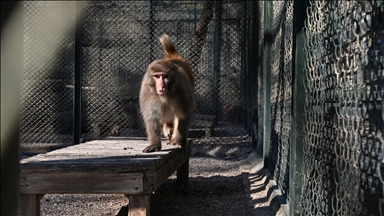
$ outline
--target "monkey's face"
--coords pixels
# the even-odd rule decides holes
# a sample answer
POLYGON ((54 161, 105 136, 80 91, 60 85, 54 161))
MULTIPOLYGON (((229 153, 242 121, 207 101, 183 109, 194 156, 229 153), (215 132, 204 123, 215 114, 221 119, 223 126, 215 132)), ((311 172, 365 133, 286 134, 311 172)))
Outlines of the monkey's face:
POLYGON ((167 94, 169 90, 170 80, 170 76, 169 74, 160 72, 161 73, 154 73, 152 78, 155 83, 155 86, 157 94, 162 96, 167 94))
POLYGON ((151 88, 151 92, 155 93, 160 96, 164 96, 168 94, 174 90, 174 80, 175 70, 177 70, 177 68, 172 62, 166 61, 157 60, 150 64, 148 72, 149 79, 151 88))

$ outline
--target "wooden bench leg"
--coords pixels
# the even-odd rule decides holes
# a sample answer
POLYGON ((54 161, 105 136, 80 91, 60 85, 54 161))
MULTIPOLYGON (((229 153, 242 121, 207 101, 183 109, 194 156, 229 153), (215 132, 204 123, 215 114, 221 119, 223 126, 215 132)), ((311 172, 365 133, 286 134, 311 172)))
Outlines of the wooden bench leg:
POLYGON ((189 158, 187 161, 186 160, 177 171, 177 183, 182 187, 184 187, 188 185, 189 175, 189 158))
POLYGON ((125 195, 127 196, 129 200, 128 209, 128 216, 149 216, 150 214, 150 194, 144 194, 142 195, 125 195))
POLYGON ((45 195, 33 194, 20 194, 19 199, 19 215, 22 216, 39 216, 40 214, 40 199, 45 195))

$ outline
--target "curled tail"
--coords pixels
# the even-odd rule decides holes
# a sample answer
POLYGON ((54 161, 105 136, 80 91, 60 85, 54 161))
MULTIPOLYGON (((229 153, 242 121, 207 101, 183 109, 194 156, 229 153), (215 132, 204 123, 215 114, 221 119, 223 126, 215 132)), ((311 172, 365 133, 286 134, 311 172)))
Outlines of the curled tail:
POLYGON ((177 51, 174 45, 167 34, 163 34, 159 39, 161 43, 163 46, 164 50, 166 54, 166 58, 170 58, 175 59, 181 58, 180 54, 177 51))
POLYGON ((182 65, 184 73, 187 75, 190 81, 192 88, 194 88, 194 76, 192 70, 190 66, 190 62, 182 57, 178 52, 167 34, 163 34, 159 39, 163 47, 166 54, 164 60, 176 61, 180 65, 182 65))

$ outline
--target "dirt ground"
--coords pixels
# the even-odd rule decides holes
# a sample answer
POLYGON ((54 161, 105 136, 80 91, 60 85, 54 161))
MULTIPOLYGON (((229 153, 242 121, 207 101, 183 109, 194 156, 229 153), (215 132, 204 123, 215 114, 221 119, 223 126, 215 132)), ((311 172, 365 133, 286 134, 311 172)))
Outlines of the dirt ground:
MULTIPOLYGON (((224 215, 228 216, 247 215, 285 215, 285 205, 280 205, 277 198, 279 194, 267 170, 262 169, 262 161, 248 143, 231 145, 197 144, 192 145, 192 156, 190 160, 190 170, 189 187, 181 189, 176 183, 176 174, 172 175, 163 185, 159 187, 151 197, 151 215, 224 215)), ((127 206, 130 202, 123 194, 47 194, 41 200, 41 215, 45 216, 68 215, 87 215, 114 216, 127 215, 127 206)))

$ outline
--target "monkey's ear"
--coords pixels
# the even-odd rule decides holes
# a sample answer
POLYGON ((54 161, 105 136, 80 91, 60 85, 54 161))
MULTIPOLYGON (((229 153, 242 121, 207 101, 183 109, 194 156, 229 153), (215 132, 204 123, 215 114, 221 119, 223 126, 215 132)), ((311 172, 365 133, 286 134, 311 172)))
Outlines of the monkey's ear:
POLYGON ((154 86, 155 84, 154 82, 151 74, 153 74, 149 71, 148 70, 144 76, 143 81, 143 83, 141 84, 148 86, 154 86))

